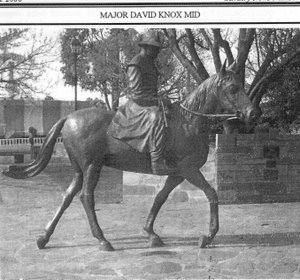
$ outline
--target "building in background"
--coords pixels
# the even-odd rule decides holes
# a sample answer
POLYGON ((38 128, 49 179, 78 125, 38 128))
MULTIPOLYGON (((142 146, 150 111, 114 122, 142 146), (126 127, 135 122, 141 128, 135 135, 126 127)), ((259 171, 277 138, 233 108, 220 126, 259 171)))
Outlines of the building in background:
MULTIPOLYGON (((28 127, 34 127, 37 131, 38 135, 43 135, 47 134, 53 125, 61 118, 66 116, 70 113, 74 111, 74 101, 44 100, 24 100, 20 99, 16 100, 12 100, 0 99, 0 138, 8 138, 15 134, 20 137, 28 135, 28 127)), ((82 101, 78 101, 78 108, 81 109, 93 106, 92 102, 82 101)))

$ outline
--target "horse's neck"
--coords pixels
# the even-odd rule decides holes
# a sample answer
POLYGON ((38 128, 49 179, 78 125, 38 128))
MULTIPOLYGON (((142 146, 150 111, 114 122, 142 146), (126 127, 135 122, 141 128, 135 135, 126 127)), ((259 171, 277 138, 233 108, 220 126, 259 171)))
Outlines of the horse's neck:
POLYGON ((217 89, 217 75, 213 75, 208 79, 206 80, 201 84, 194 90, 189 94, 188 94, 186 98, 181 104, 189 110, 192 111, 199 113, 207 114, 212 113, 216 113, 217 107, 217 103, 215 99, 215 93, 217 89))

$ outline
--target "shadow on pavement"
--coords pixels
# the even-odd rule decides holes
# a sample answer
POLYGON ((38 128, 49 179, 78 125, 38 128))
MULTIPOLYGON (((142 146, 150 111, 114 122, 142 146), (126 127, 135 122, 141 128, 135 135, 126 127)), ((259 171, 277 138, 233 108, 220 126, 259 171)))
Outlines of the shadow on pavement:
POLYGON ((242 246, 248 245, 249 246, 281 246, 296 245, 300 244, 300 232, 286 232, 282 233, 278 233, 258 234, 251 234, 229 235, 217 235, 213 243, 219 247, 223 245, 242 246))
MULTIPOLYGON (((229 246, 235 247, 240 246, 277 246, 300 245, 300 232, 286 232, 284 233, 253 234, 226 235, 217 235, 213 241, 213 245, 220 247, 224 246, 228 247, 229 246)), ((200 236, 185 237, 171 236, 166 237, 162 236, 161 237, 166 246, 198 246, 200 236)), ((127 244, 137 243, 137 237, 125 237, 127 238, 115 239, 115 241, 120 241, 120 243, 127 244)), ((140 237, 140 239, 144 239, 146 242, 145 237, 140 237)))
MULTIPOLYGON (((250 234, 228 235, 220 235, 216 237, 213 243, 213 247, 215 246, 219 248, 226 247, 234 247, 257 246, 277 246, 300 245, 300 232, 288 232, 286 233, 258 234, 250 234)), ((127 236, 129 237, 114 238, 109 240, 115 248, 116 251, 124 251, 138 249, 148 249, 147 238, 144 236, 127 236)), ((198 246, 199 237, 187 237, 181 238, 177 236, 171 236, 163 238, 162 239, 165 244, 164 248, 172 247, 189 246, 198 246)), ((45 249, 58 249, 65 248, 88 247, 92 247, 97 246, 97 240, 95 243, 73 244, 66 245, 66 244, 52 244, 47 245, 45 249)))
POLYGON ((62 244, 55 244, 51 245, 51 244, 44 246, 46 247, 42 250, 56 249, 71 248, 88 247, 93 247, 97 246, 97 243, 90 243, 86 244, 88 243, 83 244, 77 243, 79 244, 68 244, 70 245, 62 244))

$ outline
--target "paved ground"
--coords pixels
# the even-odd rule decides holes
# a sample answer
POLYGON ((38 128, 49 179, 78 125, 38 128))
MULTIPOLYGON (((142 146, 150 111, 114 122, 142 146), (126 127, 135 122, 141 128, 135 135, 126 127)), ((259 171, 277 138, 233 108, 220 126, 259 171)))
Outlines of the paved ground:
POLYGON ((300 278, 299 260, 300 256, 299 246, 300 240, 299 203, 249 205, 226 205, 220 207, 220 230, 213 247, 208 249, 199 249, 198 244, 198 236, 207 230, 208 206, 207 202, 177 203, 168 202, 162 209, 155 228, 167 246, 157 249, 147 249, 146 237, 141 230, 152 202, 149 196, 126 196, 122 204, 101 205, 96 204, 98 218, 107 237, 112 243, 116 250, 115 252, 102 252, 98 250, 97 242, 91 235, 83 209, 77 197, 63 217, 46 249, 38 251, 35 241, 61 201, 61 189, 59 177, 50 179, 44 173, 32 179, 18 181, 1 177, 0 228, 1 271, 0 279, 54 279, 171 279, 258 278, 300 278))

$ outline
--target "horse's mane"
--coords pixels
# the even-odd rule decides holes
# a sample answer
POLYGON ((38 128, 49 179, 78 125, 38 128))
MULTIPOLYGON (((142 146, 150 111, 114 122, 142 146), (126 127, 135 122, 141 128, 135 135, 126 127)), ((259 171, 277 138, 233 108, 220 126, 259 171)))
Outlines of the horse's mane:
MULTIPOLYGON (((218 74, 214 74, 203 82, 196 88, 186 96, 186 97, 181 103, 183 106, 192 111, 196 111, 197 112, 202 113, 206 104, 209 99, 208 97, 216 92, 218 84, 219 75, 218 74)), ((186 110, 184 114, 187 114, 186 110)))

